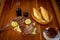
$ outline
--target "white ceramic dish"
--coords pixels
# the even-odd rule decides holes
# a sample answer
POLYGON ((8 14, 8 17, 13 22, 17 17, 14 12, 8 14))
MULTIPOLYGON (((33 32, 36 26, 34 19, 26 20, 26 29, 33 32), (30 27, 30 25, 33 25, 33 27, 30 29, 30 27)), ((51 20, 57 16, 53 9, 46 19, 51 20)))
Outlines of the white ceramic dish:
POLYGON ((43 34, 44 38, 47 40, 60 40, 60 33, 59 31, 55 38, 50 38, 46 35, 46 31, 44 29, 43 34))

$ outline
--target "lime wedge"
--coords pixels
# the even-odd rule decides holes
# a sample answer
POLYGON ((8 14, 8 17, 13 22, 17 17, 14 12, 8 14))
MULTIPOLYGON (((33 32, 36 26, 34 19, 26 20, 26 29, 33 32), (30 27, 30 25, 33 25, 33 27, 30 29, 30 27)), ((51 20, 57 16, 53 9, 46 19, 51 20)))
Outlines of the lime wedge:
POLYGON ((11 26, 13 27, 17 27, 18 25, 18 23, 16 21, 12 21, 11 26))

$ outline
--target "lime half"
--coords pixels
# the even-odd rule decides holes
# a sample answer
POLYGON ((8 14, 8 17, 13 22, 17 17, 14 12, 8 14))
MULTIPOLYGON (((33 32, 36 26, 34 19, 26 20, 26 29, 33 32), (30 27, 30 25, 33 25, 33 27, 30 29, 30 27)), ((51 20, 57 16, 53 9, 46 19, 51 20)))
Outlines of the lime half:
POLYGON ((31 20, 30 19, 26 19, 25 22, 25 24, 30 24, 31 22, 31 20))

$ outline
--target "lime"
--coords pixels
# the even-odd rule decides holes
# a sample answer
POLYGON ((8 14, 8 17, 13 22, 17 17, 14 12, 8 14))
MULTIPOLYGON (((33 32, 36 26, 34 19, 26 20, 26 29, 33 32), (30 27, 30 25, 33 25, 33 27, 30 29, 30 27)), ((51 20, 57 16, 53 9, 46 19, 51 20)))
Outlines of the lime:
POLYGON ((11 26, 13 27, 17 27, 18 25, 18 23, 16 21, 12 21, 11 26))
POLYGON ((30 19, 26 19, 25 22, 25 24, 30 24, 31 22, 31 20, 30 19))

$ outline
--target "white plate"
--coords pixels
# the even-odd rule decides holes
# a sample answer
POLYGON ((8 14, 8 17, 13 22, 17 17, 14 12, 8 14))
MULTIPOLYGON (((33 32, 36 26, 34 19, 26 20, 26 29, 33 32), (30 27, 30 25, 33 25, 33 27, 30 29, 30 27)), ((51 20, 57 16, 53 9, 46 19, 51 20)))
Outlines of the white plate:
POLYGON ((44 30, 43 35, 46 40, 59 40, 60 38, 60 32, 58 32, 58 35, 54 38, 49 38, 46 34, 44 30))

